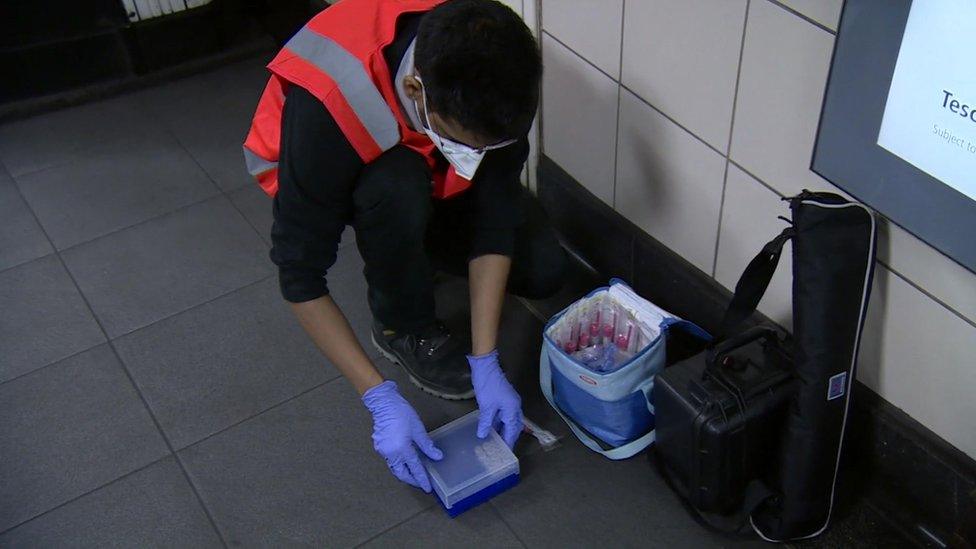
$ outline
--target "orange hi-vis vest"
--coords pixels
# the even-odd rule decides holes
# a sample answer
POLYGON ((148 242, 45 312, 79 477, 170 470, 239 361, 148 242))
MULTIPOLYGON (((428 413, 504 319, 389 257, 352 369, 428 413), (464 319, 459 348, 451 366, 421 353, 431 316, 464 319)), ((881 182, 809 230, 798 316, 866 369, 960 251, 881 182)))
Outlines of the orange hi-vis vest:
POLYGON ((449 164, 438 158, 434 144, 425 134, 411 129, 399 104, 398 95, 382 50, 394 41, 397 21, 401 14, 428 11, 445 0, 343 0, 319 13, 291 38, 267 66, 272 74, 261 97, 244 144, 244 155, 247 168, 267 194, 273 196, 277 193, 282 109, 287 88, 292 84, 302 87, 322 102, 363 162, 369 163, 394 146, 401 144, 423 155, 433 173, 433 194, 435 198, 446 198, 466 190, 472 183, 457 175, 449 164))

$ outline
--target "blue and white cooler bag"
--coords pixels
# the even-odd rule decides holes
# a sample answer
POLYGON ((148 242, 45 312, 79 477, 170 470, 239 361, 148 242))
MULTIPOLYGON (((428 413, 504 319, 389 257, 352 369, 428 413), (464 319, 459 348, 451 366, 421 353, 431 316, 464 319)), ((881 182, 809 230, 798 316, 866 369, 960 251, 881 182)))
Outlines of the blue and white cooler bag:
POLYGON ((671 314, 636 294, 627 284, 618 279, 612 279, 609 286, 597 289, 554 316, 545 326, 540 361, 540 381, 542 393, 584 445, 610 459, 618 460, 631 457, 650 445, 655 439, 655 424, 654 407, 651 398, 655 375, 665 368, 666 362, 668 335, 675 327, 706 342, 711 339, 710 335, 695 324, 671 314), (628 311, 641 331, 645 345, 637 350, 634 355, 610 371, 601 373, 590 368, 559 346, 557 333, 564 328, 562 322, 574 321, 574 311, 603 297, 602 293, 628 311))

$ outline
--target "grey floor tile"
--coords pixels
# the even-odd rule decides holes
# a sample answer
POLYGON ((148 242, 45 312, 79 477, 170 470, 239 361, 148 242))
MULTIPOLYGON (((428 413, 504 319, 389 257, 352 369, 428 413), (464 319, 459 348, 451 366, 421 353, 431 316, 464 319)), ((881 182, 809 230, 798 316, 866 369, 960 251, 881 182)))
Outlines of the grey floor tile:
POLYGON ((265 245, 225 197, 217 197, 67 250, 62 255, 106 330, 113 338, 271 275, 273 266, 267 257, 265 245))
POLYGON ((336 264, 328 271, 327 278, 330 295, 343 312, 368 356, 375 358, 381 356, 372 344, 370 337, 372 322, 372 314, 368 306, 366 297, 367 285, 362 272, 364 264, 358 251, 354 246, 345 246, 340 248, 336 264))
POLYGON ((109 346, 103 345, 0 386, 0 493, 0 532, 163 457, 169 451, 144 406, 109 346))
POLYGON ((97 102, 61 110, 5 124, 0 126, 0 159, 14 177, 38 170, 84 158, 92 151, 110 145, 121 143, 131 144, 158 139, 166 133, 159 125, 130 94, 97 102))
POLYGON ((304 332, 280 296, 276 278, 272 277, 117 339, 115 346, 175 449, 186 446, 339 375, 337 371, 320 353, 304 332))
POLYGON ((228 190, 255 183, 252 177, 246 172, 241 148, 260 97, 268 80, 269 73, 261 67, 261 62, 255 59, 246 61, 209 73, 171 83, 139 94, 139 99, 162 121, 221 188, 228 190))
POLYGON ((269 245, 271 244, 270 235, 273 222, 272 209, 272 199, 260 189, 255 182, 253 185, 246 185, 229 193, 228 196, 234 204, 257 231, 265 242, 269 245))
POLYGON ((225 191, 236 189, 248 185, 256 184, 255 180, 247 171, 243 156, 242 146, 250 119, 249 116, 244 123, 239 122, 233 126, 235 131, 231 137, 221 137, 213 136, 201 128, 195 128, 185 131, 182 135, 178 135, 179 140, 213 181, 225 191))
POLYGON ((174 140, 162 140, 119 144, 93 153, 79 160, 17 177, 21 190, 56 247, 64 249, 218 194, 219 190, 174 140))
POLYGON ((52 252, 53 248, 27 205, 22 199, 13 181, 0 169, 0 271, 8 268, 43 256, 52 252))
POLYGON ((372 447, 370 418, 355 392, 347 383, 337 380, 180 452, 203 499, 230 543, 257 546, 307 545, 326 546, 346 546, 365 541, 434 504, 433 497, 396 480, 372 447))
MULTIPOLYGON (((235 205, 255 228, 266 242, 270 245, 270 235, 273 222, 272 207, 272 199, 260 189, 255 182, 233 191, 227 194, 235 205)), ((355 234, 352 227, 347 227, 343 233, 340 248, 355 243, 355 234)))
POLYGON ((105 341, 103 333, 56 255, 50 255, 25 264, 0 272, 0 370, 0 381, 5 381, 94 346, 105 341))
POLYGON ((628 460, 614 462, 590 451, 573 439, 552 452, 531 454, 520 458, 522 481, 520 485, 495 498, 492 502, 519 538, 529 546, 587 547, 592 546, 627 547, 665 546, 674 543, 674 537, 687 538, 701 545, 709 545, 713 540, 688 515, 677 498, 659 477, 644 454, 628 460), (653 540, 663 540, 658 545, 653 540))
POLYGON ((372 548, 425 548, 429 547, 502 548, 519 548, 524 547, 491 507, 484 505, 468 511, 458 517, 452 519, 438 505, 395 527, 362 546, 372 548))
POLYGON ((169 457, 118 480, 65 505, 0 535, 0 547, 178 547, 185 548, 222 547, 221 542, 174 459, 169 457))

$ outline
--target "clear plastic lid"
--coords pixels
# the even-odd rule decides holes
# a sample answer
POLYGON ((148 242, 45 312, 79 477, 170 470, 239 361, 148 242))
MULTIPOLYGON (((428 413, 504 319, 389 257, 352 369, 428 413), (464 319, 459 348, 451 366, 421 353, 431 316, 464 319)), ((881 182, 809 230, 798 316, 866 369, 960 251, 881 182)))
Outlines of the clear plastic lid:
POLYGON ((435 462, 421 455, 429 475, 433 488, 447 508, 451 508, 457 502, 519 471, 518 459, 493 429, 485 439, 478 439, 477 434, 478 411, 474 411, 431 432, 430 436, 444 455, 442 460, 435 462))

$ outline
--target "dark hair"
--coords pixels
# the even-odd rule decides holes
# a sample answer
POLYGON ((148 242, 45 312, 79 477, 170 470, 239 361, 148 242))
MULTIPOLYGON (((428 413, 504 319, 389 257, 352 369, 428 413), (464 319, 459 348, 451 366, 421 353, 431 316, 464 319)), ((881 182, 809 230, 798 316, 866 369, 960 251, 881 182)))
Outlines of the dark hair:
POLYGON ((536 112, 542 66, 538 46, 530 31, 519 16, 505 5, 494 0, 451 0, 436 7, 424 16, 418 30, 415 51, 415 65, 423 81, 430 109, 455 121, 467 130, 496 140, 518 138, 528 131, 536 112))

